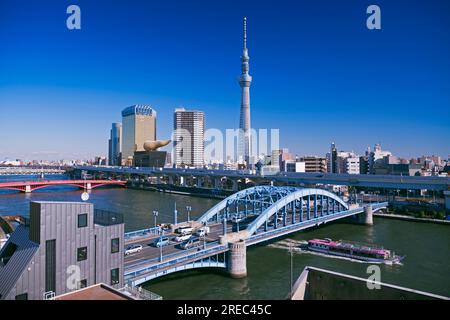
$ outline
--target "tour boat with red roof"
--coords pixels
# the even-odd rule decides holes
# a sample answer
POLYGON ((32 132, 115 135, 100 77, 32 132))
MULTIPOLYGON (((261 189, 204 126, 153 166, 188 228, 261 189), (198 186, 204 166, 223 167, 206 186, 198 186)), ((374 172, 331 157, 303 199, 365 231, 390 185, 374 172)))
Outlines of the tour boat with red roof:
POLYGON ((318 252, 326 254, 355 259, 375 263, 398 264, 404 258, 397 255, 390 250, 385 249, 364 244, 360 244, 341 241, 342 240, 334 241, 328 238, 323 239, 315 239, 309 240, 307 248, 312 251, 318 252))

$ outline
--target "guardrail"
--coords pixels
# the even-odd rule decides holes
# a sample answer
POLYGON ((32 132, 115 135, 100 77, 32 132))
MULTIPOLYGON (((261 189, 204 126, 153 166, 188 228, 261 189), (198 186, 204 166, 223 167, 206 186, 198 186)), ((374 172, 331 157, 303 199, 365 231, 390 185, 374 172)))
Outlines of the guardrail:
MULTIPOLYGON (((163 263, 165 259, 173 257, 178 256, 184 256, 184 254, 195 251, 198 252, 198 247, 194 247, 196 248, 187 249, 182 252, 176 252, 169 254, 163 256, 163 263)), ((149 259, 138 263, 127 266, 126 269, 128 269, 138 267, 143 265, 147 265, 152 262, 156 262, 160 260, 160 259, 161 258, 157 257, 155 258, 149 259)), ((209 245, 211 248, 211 245, 218 245, 219 241, 218 240, 211 242, 207 243, 207 247, 209 245)))
POLYGON ((118 291, 120 291, 131 296, 136 298, 140 300, 162 300, 162 296, 142 288, 143 287, 136 288, 127 284, 126 286, 118 291))
POLYGON ((174 265, 187 260, 207 258, 215 252, 229 249, 227 245, 219 245, 214 247, 195 252, 195 253, 179 257, 172 260, 164 261, 160 263, 149 266, 135 271, 125 272, 125 276, 128 280, 128 278, 134 278, 143 274, 160 269, 166 267, 174 265))
POLYGON ((124 241, 129 241, 138 238, 154 235, 159 235, 160 229, 160 227, 154 227, 150 228, 144 229, 128 232, 127 231, 124 235, 124 241))
POLYGON ((377 202, 379 203, 375 203, 369 204, 370 207, 371 205, 373 209, 376 209, 386 207, 388 206, 388 202, 377 202))

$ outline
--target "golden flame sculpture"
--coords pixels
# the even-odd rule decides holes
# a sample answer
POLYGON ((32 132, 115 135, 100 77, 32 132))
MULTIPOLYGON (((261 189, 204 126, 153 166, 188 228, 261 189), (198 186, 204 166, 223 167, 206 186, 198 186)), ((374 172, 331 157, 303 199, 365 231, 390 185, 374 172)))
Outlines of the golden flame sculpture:
POLYGON ((154 151, 161 147, 168 145, 171 141, 172 140, 148 140, 146 141, 145 141, 143 146, 146 151, 154 151))

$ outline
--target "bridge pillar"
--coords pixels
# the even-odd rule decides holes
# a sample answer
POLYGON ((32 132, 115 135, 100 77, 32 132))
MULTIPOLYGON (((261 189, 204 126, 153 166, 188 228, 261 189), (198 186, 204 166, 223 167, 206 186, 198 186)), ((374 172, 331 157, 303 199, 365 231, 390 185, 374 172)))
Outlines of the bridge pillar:
POLYGON ((241 240, 233 243, 229 243, 227 270, 232 278, 242 278, 247 276, 246 255, 246 247, 245 240, 241 240))
POLYGON ((445 201, 445 206, 447 211, 450 211, 450 191, 444 191, 445 201))
POLYGON ((31 189, 30 185, 26 185, 25 188, 25 193, 31 193, 31 189))
POLYGON ((364 212, 360 214, 360 215, 359 219, 360 223, 367 225, 373 225, 373 211, 372 206, 367 206, 365 207, 364 208, 364 212))
POLYGON ((237 192, 238 190, 238 182, 236 180, 232 180, 232 191, 233 191, 237 192))
POLYGON ((91 183, 87 183, 86 186, 86 190, 91 190, 92 188, 92 187, 91 183))

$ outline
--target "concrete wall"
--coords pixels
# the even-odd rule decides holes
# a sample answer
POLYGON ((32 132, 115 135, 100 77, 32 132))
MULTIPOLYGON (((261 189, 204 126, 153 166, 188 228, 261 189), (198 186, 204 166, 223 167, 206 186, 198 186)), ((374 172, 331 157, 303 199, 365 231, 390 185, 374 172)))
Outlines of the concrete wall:
POLYGON ((407 288, 383 283, 380 283, 380 289, 368 289, 367 284, 367 279, 352 276, 327 270, 319 269, 310 267, 306 267, 294 285, 292 295, 292 300, 421 300, 448 299, 448 298, 407 288))

